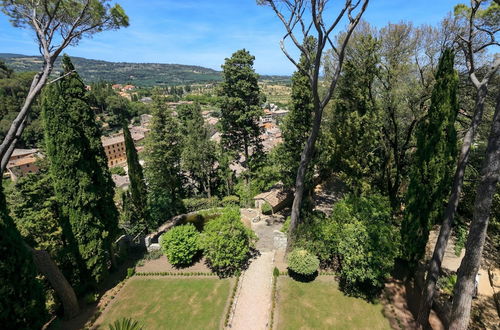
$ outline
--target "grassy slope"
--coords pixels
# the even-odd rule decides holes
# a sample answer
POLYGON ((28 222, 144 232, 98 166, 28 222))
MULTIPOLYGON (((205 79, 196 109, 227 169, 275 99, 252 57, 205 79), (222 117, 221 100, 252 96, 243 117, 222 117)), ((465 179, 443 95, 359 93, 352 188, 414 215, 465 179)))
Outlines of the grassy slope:
POLYGON ((361 299, 346 296, 338 290, 337 284, 331 277, 320 277, 309 283, 303 283, 295 281, 287 277, 280 277, 279 281, 277 305, 278 313, 277 329, 390 329, 388 320, 382 315, 382 305, 371 304, 361 299))
POLYGON ((233 281, 229 279, 221 280, 217 278, 150 278, 132 277, 112 303, 105 311, 96 324, 100 324, 100 329, 107 329, 109 324, 120 318, 129 317, 140 322, 145 330, 152 329, 219 329, 226 311, 226 307, 233 281))

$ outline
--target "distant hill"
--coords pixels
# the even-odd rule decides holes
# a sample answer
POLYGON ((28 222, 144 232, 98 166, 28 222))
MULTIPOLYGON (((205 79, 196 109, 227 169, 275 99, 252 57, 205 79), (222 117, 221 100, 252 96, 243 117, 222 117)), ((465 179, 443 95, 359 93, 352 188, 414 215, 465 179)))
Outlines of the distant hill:
MULTIPOLYGON (((111 62, 89 59, 78 57, 71 57, 73 64, 85 82, 106 81, 123 84, 128 83, 139 86, 148 87, 159 85, 178 85, 202 83, 217 82, 221 80, 221 72, 208 68, 198 66, 175 64, 143 63, 111 62)), ((43 63, 41 56, 31 56, 16 54, 0 53, 0 60, 4 62, 11 68, 16 71, 38 71, 43 63)), ((279 82, 288 82, 291 78, 284 76, 262 76, 260 79, 279 82)), ((61 72, 60 59, 57 59, 55 67, 55 73, 61 72)))

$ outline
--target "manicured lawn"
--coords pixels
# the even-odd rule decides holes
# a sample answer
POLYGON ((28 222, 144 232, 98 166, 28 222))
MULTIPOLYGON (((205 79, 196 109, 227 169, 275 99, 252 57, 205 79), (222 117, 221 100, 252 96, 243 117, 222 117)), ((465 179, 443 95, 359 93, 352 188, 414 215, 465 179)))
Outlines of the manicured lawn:
POLYGON ((390 329, 389 322, 382 314, 382 306, 377 304, 371 304, 361 299, 346 296, 338 290, 337 284, 332 277, 318 277, 313 282, 307 283, 298 282, 290 278, 281 276, 278 283, 277 318, 277 329, 390 329))
POLYGON ((172 278, 168 277, 152 278, 132 277, 104 312, 95 324, 100 324, 99 329, 108 329, 109 324, 120 318, 127 317, 139 321, 145 330, 164 329, 220 329, 227 310, 227 305, 234 280, 230 279, 206 278, 172 278))

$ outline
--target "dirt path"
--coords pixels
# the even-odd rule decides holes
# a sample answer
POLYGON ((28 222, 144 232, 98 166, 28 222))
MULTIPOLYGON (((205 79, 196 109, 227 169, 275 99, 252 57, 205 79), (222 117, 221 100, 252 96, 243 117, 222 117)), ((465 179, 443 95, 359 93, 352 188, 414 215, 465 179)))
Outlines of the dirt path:
POLYGON ((267 252, 262 252, 260 256, 253 260, 249 267, 242 276, 240 289, 236 297, 233 317, 231 323, 228 328, 232 329, 253 330, 267 329, 270 320, 273 262, 274 252, 269 251, 267 252))

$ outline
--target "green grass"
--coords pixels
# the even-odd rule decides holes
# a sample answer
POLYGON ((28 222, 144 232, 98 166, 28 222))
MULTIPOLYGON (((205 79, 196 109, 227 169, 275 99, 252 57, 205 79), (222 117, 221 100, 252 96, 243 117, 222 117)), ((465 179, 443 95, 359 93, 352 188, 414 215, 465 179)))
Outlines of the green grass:
POLYGON ((338 286, 332 277, 319 277, 312 282, 302 283, 283 276, 279 278, 278 286, 277 315, 277 329, 390 329, 389 322, 382 313, 382 306, 378 304, 372 304, 360 299, 346 296, 338 290, 338 286))
POLYGON ((220 329, 226 311, 233 279, 205 278, 146 278, 132 277, 98 320, 96 324, 100 324, 99 329, 108 329, 108 325, 118 319, 125 317, 139 321, 145 330, 152 329, 220 329))

